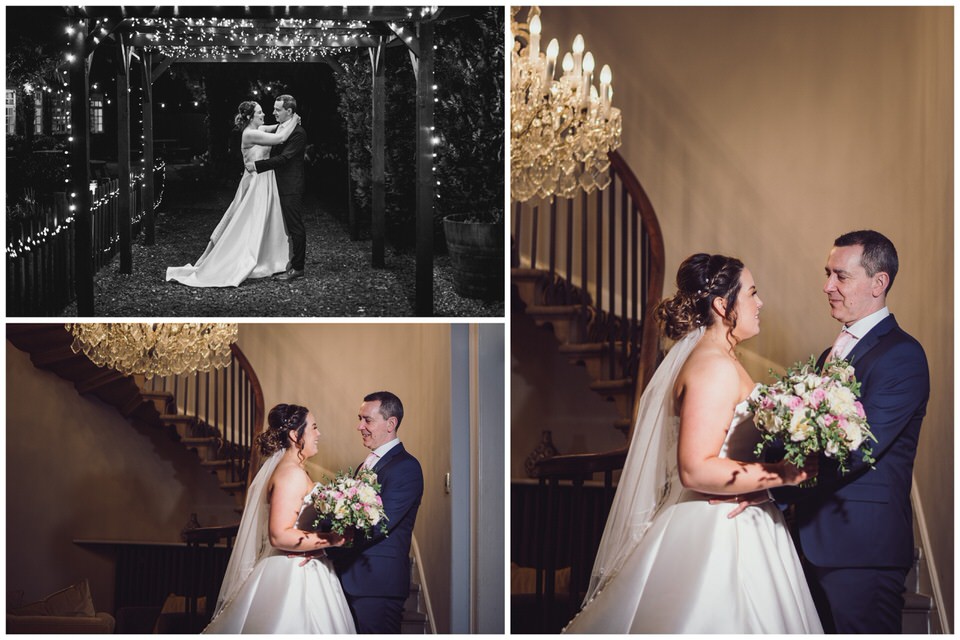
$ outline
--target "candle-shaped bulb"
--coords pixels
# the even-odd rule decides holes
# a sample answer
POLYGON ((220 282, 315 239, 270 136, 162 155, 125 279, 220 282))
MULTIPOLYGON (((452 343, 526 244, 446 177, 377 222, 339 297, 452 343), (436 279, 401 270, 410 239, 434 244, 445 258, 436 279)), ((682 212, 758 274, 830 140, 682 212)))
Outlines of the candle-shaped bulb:
POLYGON ((594 56, 593 58, 592 52, 587 52, 584 57, 583 62, 583 69, 586 74, 590 74, 594 71, 595 65, 594 56))
POLYGON ((543 85, 546 89, 553 81, 556 69, 556 63, 559 50, 559 44, 557 39, 553 38, 548 45, 546 53, 547 58, 544 73, 543 85))
POLYGON ((571 73, 574 67, 573 57, 568 51, 564 57, 562 63, 562 67, 565 75, 571 73))
POLYGON ((575 38, 573 45, 573 60, 574 64, 573 71, 574 76, 579 79, 582 74, 582 62, 584 47, 584 43, 582 35, 578 34, 575 38))
POLYGON ((539 16, 534 16, 530 22, 529 59, 534 62, 538 60, 539 56, 539 48, 541 28, 541 22, 539 16))
POLYGON ((558 56, 559 52, 559 43, 557 39, 553 38, 548 45, 546 53, 549 62, 551 59, 555 61, 558 56))
POLYGON ((600 76, 600 80, 602 84, 610 84, 612 81, 612 72, 609 65, 605 64, 601 70, 600 76))
POLYGON ((590 96, 591 100, 596 101, 599 99, 599 94, 597 89, 595 85, 591 85, 590 90, 590 96))

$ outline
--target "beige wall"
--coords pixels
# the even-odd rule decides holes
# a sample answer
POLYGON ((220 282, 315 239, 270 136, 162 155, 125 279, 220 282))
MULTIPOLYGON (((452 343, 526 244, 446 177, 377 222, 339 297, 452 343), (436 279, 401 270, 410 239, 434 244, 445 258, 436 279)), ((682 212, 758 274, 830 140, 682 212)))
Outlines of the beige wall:
POLYGON ((89 578, 96 609, 113 613, 113 564, 108 557, 72 543, 73 539, 180 542, 179 534, 192 512, 197 512, 202 525, 224 524, 237 521, 234 499, 219 489, 215 476, 199 467, 195 455, 158 430, 136 428, 113 408, 94 398, 81 397, 70 382, 33 366, 28 355, 6 342, 6 590, 23 590, 23 603, 32 602, 84 578, 89 578))
POLYGON ((950 618, 953 612, 953 482, 953 435, 953 54, 953 8, 729 7, 643 7, 597 8, 543 6, 543 43, 559 37, 562 53, 570 48, 574 35, 581 32, 599 68, 608 63, 613 70, 614 102, 624 113, 623 155, 640 178, 657 212, 666 244, 667 294, 673 291, 672 277, 683 258, 699 250, 740 256, 753 272, 765 304, 762 334, 743 347, 744 359, 756 377, 765 378, 768 365, 784 366, 829 346, 838 330, 821 293, 823 266, 833 239, 844 231, 873 227, 890 237, 900 253, 901 270, 888 302, 899 323, 925 345, 930 364, 932 391, 916 466, 917 483, 950 618))
POLYGON ((415 529, 439 631, 450 629, 450 496, 444 492, 444 476, 450 469, 450 326, 445 324, 284 324, 241 324, 239 344, 256 371, 262 385, 267 409, 280 402, 300 404, 311 408, 322 434, 320 450, 308 470, 320 480, 323 468, 332 471, 355 468, 368 454, 356 430, 357 414, 364 394, 386 389, 400 396, 406 413, 398 435, 408 450, 419 459, 424 470, 425 490, 415 529))

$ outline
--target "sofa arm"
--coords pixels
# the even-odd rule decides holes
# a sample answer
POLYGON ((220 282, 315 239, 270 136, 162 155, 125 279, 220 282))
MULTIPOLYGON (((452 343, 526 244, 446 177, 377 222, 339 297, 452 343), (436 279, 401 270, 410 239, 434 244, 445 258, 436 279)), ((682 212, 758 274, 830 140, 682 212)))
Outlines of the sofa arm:
POLYGON ((53 616, 31 615, 17 615, 7 614, 6 634, 112 634, 115 627, 115 620, 113 616, 104 612, 99 612, 94 616, 53 616))

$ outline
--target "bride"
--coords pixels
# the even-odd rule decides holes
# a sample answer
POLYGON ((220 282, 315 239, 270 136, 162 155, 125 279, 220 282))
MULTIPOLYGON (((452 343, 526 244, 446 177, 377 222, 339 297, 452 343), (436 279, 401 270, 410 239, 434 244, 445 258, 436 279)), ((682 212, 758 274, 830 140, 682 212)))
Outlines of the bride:
POLYGON ((759 333, 760 300, 751 274, 738 259, 697 253, 682 263, 677 274, 677 295, 661 304, 657 311, 667 337, 678 341, 660 365, 642 397, 628 455, 598 551, 583 609, 564 630, 571 633, 822 633, 820 622, 784 519, 772 501, 751 507, 733 519, 730 507, 710 500, 720 495, 744 503, 753 502, 751 494, 774 487, 797 484, 816 474, 815 460, 801 469, 786 463, 750 462, 759 435, 744 401, 755 385, 733 352, 737 344, 759 333))
POLYGON ((306 460, 318 452, 319 432, 313 416, 305 407, 280 403, 269 412, 269 429, 258 437, 258 444, 266 460, 249 487, 243 516, 212 619, 203 633, 257 633, 262 634, 355 633, 355 626, 346 600, 331 562, 318 550, 343 545, 344 539, 336 534, 322 534, 298 530, 294 526, 305 496, 315 487, 303 467, 306 460))
MULTIPOLYGON (((247 278, 263 278, 285 270, 288 259, 288 241, 283 221, 274 171, 251 173, 245 171, 233 200, 213 232, 207 247, 195 264, 178 267, 167 267, 166 281, 175 280, 192 287, 237 286, 247 278)), ((282 125, 263 125, 264 115, 261 106, 252 100, 240 104, 234 121, 238 129, 242 129, 241 148, 244 162, 253 162, 269 157, 270 147, 285 142, 299 122, 299 116, 295 115, 282 125)))

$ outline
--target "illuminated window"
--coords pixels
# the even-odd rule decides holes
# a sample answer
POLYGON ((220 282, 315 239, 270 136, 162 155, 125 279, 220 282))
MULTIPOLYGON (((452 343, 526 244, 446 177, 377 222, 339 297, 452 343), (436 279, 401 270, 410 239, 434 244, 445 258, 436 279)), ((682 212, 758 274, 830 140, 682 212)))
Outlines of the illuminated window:
POLYGON ((52 97, 51 104, 51 113, 52 133, 66 133, 68 130, 68 126, 70 114, 66 94, 64 93, 58 93, 52 97))
POLYGON ((6 135, 15 135, 16 131, 16 91, 12 89, 6 89, 6 135))
POLYGON ((91 94, 90 103, 90 133, 103 133, 103 96, 100 94, 91 94))
POLYGON ((44 95, 42 91, 37 91, 34 95, 35 110, 34 113, 34 134, 43 134, 43 95, 44 95))

